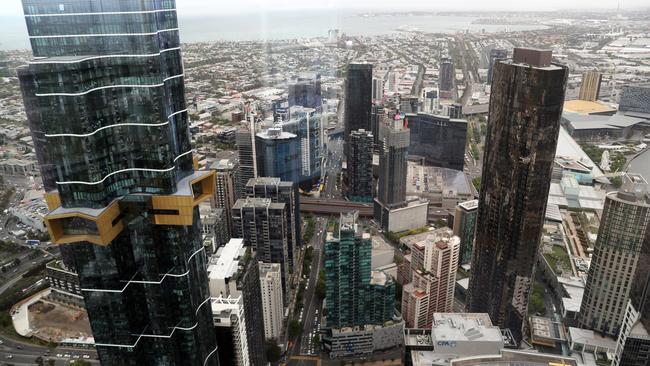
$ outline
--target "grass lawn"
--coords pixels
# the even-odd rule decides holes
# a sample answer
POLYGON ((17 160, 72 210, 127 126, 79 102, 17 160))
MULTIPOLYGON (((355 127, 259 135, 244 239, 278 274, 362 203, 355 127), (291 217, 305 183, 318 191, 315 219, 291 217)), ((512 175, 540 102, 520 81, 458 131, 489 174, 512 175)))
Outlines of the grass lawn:
POLYGON ((554 245, 551 253, 544 253, 544 256, 553 270, 558 274, 564 271, 571 271, 571 260, 567 252, 564 248, 560 246, 554 245))

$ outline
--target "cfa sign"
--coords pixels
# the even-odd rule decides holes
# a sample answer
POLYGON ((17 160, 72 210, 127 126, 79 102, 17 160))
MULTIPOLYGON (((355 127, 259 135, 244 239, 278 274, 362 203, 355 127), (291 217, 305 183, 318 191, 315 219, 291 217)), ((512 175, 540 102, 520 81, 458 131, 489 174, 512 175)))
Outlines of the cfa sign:
POLYGON ((452 347, 450 348, 456 347, 456 342, 454 341, 437 341, 437 345, 443 347, 452 347))

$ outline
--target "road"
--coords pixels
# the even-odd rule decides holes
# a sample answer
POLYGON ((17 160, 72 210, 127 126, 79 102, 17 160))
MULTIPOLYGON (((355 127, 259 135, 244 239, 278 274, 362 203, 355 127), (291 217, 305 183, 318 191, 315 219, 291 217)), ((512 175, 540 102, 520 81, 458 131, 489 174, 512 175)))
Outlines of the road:
POLYGON ((319 351, 311 341, 312 337, 316 334, 320 328, 318 323, 322 314, 322 301, 315 296, 315 290, 321 265, 323 249, 323 245, 326 233, 327 219, 320 217, 317 219, 316 232, 310 244, 314 248, 311 268, 304 297, 304 309, 302 321, 303 325, 303 332, 301 337, 296 343, 294 350, 302 355, 318 354, 319 351), (318 311, 318 316, 315 315, 318 311))

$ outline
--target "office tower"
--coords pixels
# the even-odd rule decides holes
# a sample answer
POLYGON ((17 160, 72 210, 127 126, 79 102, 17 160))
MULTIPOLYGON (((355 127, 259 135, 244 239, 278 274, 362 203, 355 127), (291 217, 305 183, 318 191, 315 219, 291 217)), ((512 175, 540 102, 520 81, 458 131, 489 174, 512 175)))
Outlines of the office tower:
POLYGON ((303 73, 296 76, 288 86, 288 103, 289 107, 298 106, 315 109, 320 111, 322 107, 321 86, 321 75, 317 73, 303 73))
POLYGON ((347 68, 347 73, 345 87, 344 119, 345 133, 345 141, 347 141, 351 131, 361 129, 370 130, 370 123, 372 99, 372 64, 360 64, 350 63, 347 68))
POLYGON ((388 230, 390 218, 390 211, 395 208, 403 206, 407 204, 406 200, 407 158, 409 142, 409 130, 403 127, 403 123, 399 115, 396 115, 389 125, 381 125, 380 130, 379 153, 379 172, 376 196, 374 200, 374 219, 384 230, 388 230))
POLYGON ((375 101, 381 101, 383 97, 383 90, 384 86, 382 77, 381 78, 376 77, 372 79, 372 100, 375 101))
MULTIPOLYGON (((212 207, 216 208, 220 208, 230 213, 232 207, 241 194, 239 191, 241 189, 238 183, 239 179, 238 162, 227 159, 221 159, 213 164, 210 168, 216 172, 216 191, 211 203, 212 207)), ((226 215, 227 232, 232 236, 232 220, 230 215, 226 215)))
POLYGON ((296 257, 301 244, 301 227, 300 222, 301 218, 300 213, 300 206, 298 189, 295 183, 282 181, 278 178, 264 177, 260 177, 249 180, 245 188, 246 190, 246 196, 250 198, 266 198, 275 203, 284 203, 286 208, 287 220, 288 225, 287 236, 289 268, 292 273, 294 269, 294 263, 298 263, 296 257))
POLYGON ((412 282, 404 285, 402 299, 402 315, 408 328, 431 328, 434 313, 453 311, 454 291, 458 266, 460 247, 460 239, 452 234, 451 230, 447 228, 441 228, 432 233, 422 240, 414 244, 411 251, 411 272, 412 282))
POLYGON ((232 210, 235 237, 244 238, 244 244, 257 252, 257 260, 266 263, 279 263, 282 268, 282 276, 283 292, 286 300, 290 270, 289 266, 288 245, 288 237, 289 225, 287 221, 286 204, 278 202, 274 203, 271 199, 263 198, 246 198, 237 200, 232 210))
POLYGON ((49 284, 50 288, 50 293, 47 297, 50 299, 60 303, 69 304, 81 308, 85 308, 83 294, 80 287, 79 278, 75 270, 67 265, 64 260, 53 260, 45 265, 45 278, 49 284))
POLYGON ((632 284, 630 280, 634 277, 644 243, 648 238, 648 225, 650 221, 650 206, 647 182, 639 175, 625 175, 623 187, 617 192, 607 193, 599 230, 592 257, 581 306, 579 321, 580 327, 593 329, 601 333, 616 336, 620 331, 632 284))
POLYGON ((245 246, 242 238, 231 239, 231 240, 211 256, 207 270, 209 281, 211 310, 214 328, 217 334, 217 341, 219 345, 219 360, 222 365, 230 365, 243 366, 249 365, 258 366, 266 365, 264 336, 261 330, 263 326, 262 300, 261 295, 258 264, 255 252, 245 246))
POLYGON ((627 115, 629 114, 634 115, 647 116, 650 112, 650 85, 640 85, 634 86, 628 85, 623 87, 620 98, 619 107, 619 111, 627 115))
POLYGON ((457 205, 455 212, 453 224, 453 235, 460 237, 460 264, 471 263, 471 258, 474 240, 478 210, 478 200, 472 200, 470 201, 462 202, 457 205))
POLYGON ((449 117, 436 115, 426 113, 406 114, 406 123, 410 132, 410 142, 408 150, 409 156, 422 157, 428 165, 459 170, 464 170, 465 149, 467 132, 467 121, 462 119, 453 119, 449 117))
POLYGON ((372 190, 373 180, 372 163, 373 145, 374 135, 368 131, 362 130, 351 131, 349 139, 347 174, 348 188, 347 196, 351 201, 362 202, 372 202, 373 194, 372 190))
POLYGON ((252 122, 250 126, 238 129, 235 135, 238 155, 239 171, 239 180, 237 184, 239 188, 235 191, 239 191, 240 196, 237 198, 244 198, 244 192, 243 188, 249 180, 258 176, 258 167, 254 125, 252 122))
POLYGON ((494 67, 488 126, 475 237, 475 246, 472 256, 468 298, 468 312, 487 312, 495 323, 503 328, 509 328, 517 342, 521 341, 527 310, 529 293, 532 285, 534 266, 540 241, 558 136, 568 71, 566 67, 551 63, 551 51, 515 48, 512 60, 497 62, 494 67))
POLYGON ((371 119, 370 130, 373 136, 373 142, 374 146, 378 146, 379 140, 379 130, 384 121, 385 115, 385 110, 382 104, 373 103, 371 113, 371 119))
POLYGON ((288 98, 282 97, 272 102, 272 106, 271 106, 273 113, 273 121, 276 122, 287 120, 289 117, 289 103, 288 98))
POLYGON ((321 165, 323 148, 322 143, 321 113, 315 109, 298 106, 290 107, 290 118, 284 121, 278 123, 273 127, 281 127, 282 131, 296 135, 299 144, 300 156, 298 162, 300 166, 300 175, 298 183, 303 190, 308 191, 320 180, 321 174, 321 165))
POLYGON ((274 340, 279 341, 282 329, 283 317, 283 299, 281 273, 281 266, 277 263, 265 263, 259 262, 259 268, 260 284, 261 290, 262 308, 264 323, 264 333, 267 340, 274 340))
POLYGON ((443 57, 440 62, 439 73, 439 86, 440 94, 441 98, 451 99, 455 98, 455 70, 453 62, 451 58, 447 57, 443 57))
POLYGON ((302 171, 301 168, 301 150, 300 141, 296 135, 288 132, 284 132, 281 127, 273 127, 261 132, 257 133, 255 140, 257 155, 257 163, 258 171, 257 176, 270 177, 275 177, 279 178, 283 181, 290 181, 299 184, 302 171))
POLYGON ((329 233, 325 245, 325 270, 327 309, 327 326, 335 329, 373 324, 381 325, 392 318, 394 305, 394 282, 387 276, 371 271, 371 256, 372 246, 370 237, 357 222, 358 218, 358 211, 341 214, 338 233, 329 233))
POLYGON ((585 71, 582 76, 582 81, 579 94, 579 99, 586 101, 596 101, 599 97, 602 79, 602 74, 597 71, 585 71))
POLYGON ((487 84, 492 84, 493 78, 493 72, 495 63, 499 60, 506 59, 507 57, 507 51, 502 49, 491 49, 489 55, 489 66, 487 80, 487 84))
POLYGON ((210 318, 209 298, 198 206, 214 193, 214 172, 194 171, 185 98, 175 2, 126 2, 113 0, 77 2, 26 0, 22 4, 35 58, 18 72, 27 114, 40 166, 50 213, 44 217, 52 242, 58 245, 70 245, 100 361, 104 365, 218 365, 217 344, 210 318))

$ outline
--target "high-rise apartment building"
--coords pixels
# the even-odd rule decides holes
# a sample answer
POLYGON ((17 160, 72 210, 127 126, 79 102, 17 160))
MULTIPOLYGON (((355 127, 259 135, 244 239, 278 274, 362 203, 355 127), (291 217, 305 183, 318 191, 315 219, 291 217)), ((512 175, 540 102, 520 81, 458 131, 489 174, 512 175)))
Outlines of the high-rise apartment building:
POLYGON ((300 165, 300 175, 298 183, 304 190, 309 191, 319 180, 321 176, 321 166, 323 146, 322 138, 321 115, 316 109, 298 106, 294 106, 289 109, 290 118, 284 121, 278 123, 273 127, 281 127, 283 132, 287 132, 296 135, 298 140, 300 152, 300 157, 298 162, 300 165))
POLYGON ((447 228, 441 228, 432 233, 423 240, 414 244, 411 251, 411 272, 412 282, 404 285, 402 299, 402 315, 408 328, 431 328, 434 313, 453 311, 454 293, 460 248, 460 239, 452 234, 451 230, 447 228))
POLYGON ((283 299, 281 266, 277 263, 265 263, 259 262, 259 270, 263 317, 264 319, 264 332, 266 340, 272 340, 279 341, 282 329, 283 317, 283 299))
MULTIPOLYGON (((650 223, 646 222, 645 233, 645 239, 642 243, 636 262, 635 274, 631 278, 629 297, 615 352, 613 366, 645 366, 650 364, 650 260, 650 223)), ((638 190, 635 190, 635 194, 640 200, 645 200, 645 208, 638 207, 638 209, 647 211, 650 204, 650 193, 644 179, 637 175, 632 175, 630 180, 635 180, 639 183, 638 190), (641 198, 643 190, 646 190, 645 198, 641 198)))
POLYGON ((372 246, 369 234, 363 231, 362 227, 357 223, 358 217, 357 211, 341 215, 338 233, 329 233, 325 245, 325 264, 327 311, 327 326, 335 329, 372 324, 380 325, 392 319, 394 307, 394 297, 395 285, 392 278, 378 272, 371 271, 371 256, 372 246))
POLYGON ((347 162, 347 183, 348 189, 347 196, 351 201, 364 202, 372 202, 373 196, 372 190, 373 186, 372 158, 373 152, 374 138, 371 132, 364 130, 356 130, 351 132, 349 138, 349 142, 347 162))
POLYGON ((289 107, 298 106, 315 109, 320 111, 322 107, 321 86, 321 75, 317 73, 302 73, 293 78, 291 82, 288 85, 288 101, 289 107))
POLYGON ((34 59, 18 71, 26 111, 40 167, 50 213, 44 217, 53 244, 70 246, 101 365, 218 365, 217 341, 212 327, 205 254, 202 243, 198 204, 210 199, 215 189, 214 172, 194 171, 185 95, 175 1, 133 2, 106 0, 99 2, 24 0, 23 6, 34 59))
POLYGON ((460 257, 459 262, 462 264, 470 263, 472 252, 476 227, 476 223, 478 211, 478 199, 464 202, 458 204, 455 211, 453 226, 453 231, 454 235, 460 238, 460 257))
POLYGON ((410 132, 410 142, 408 150, 409 156, 413 156, 422 157, 427 164, 434 166, 459 170, 463 170, 464 166, 466 138, 467 132, 467 120, 459 119, 425 113, 406 114, 406 123, 410 132))
POLYGON ((301 245, 301 229, 300 220, 301 220, 298 188, 295 183, 282 181, 278 178, 264 177, 260 177, 249 180, 245 188, 247 198, 266 198, 275 203, 284 203, 286 210, 288 227, 287 232, 287 236, 289 267, 290 271, 293 272, 294 264, 298 262, 296 256, 301 245))
POLYGON ((493 74, 494 64, 499 60, 506 59, 507 57, 507 51, 503 49, 491 49, 489 55, 489 64, 487 80, 487 84, 492 84, 493 77, 492 72, 493 74))
POLYGON ((500 61, 494 65, 493 79, 489 113, 489 124, 487 134, 475 237, 475 247, 472 255, 470 279, 468 293, 468 308, 470 312, 487 312, 495 323, 503 328, 509 328, 517 342, 521 341, 524 327, 535 261, 538 252, 559 131, 568 71, 566 67, 551 63, 551 51, 515 48, 512 60, 500 61))
POLYGON ((585 71, 582 76, 582 82, 580 87, 579 96, 579 100, 590 101, 596 101, 599 97, 602 79, 602 73, 595 71, 585 71))
POLYGON ((237 190, 239 194, 238 198, 244 198, 245 196, 243 188, 249 180, 258 176, 257 157, 255 138, 255 131, 254 124, 251 123, 250 126, 240 128, 236 132, 235 136, 238 154, 239 172, 239 179, 237 183, 238 188, 237 190))
POLYGON ((266 263, 279 263, 282 268, 282 278, 283 292, 286 298, 290 271, 288 249, 288 233, 290 225, 287 221, 286 205, 282 202, 274 202, 267 198, 246 198, 237 200, 232 210, 235 237, 244 239, 244 244, 256 251, 257 260, 266 263))
MULTIPOLYGON (((221 159, 213 164, 210 169, 216 171, 216 190, 215 194, 211 200, 212 207, 222 209, 229 214, 235 202, 240 196, 239 174, 238 172, 239 168, 237 162, 229 159, 221 159)), ((227 231, 232 237, 232 220, 230 215, 225 215, 227 227, 227 231)))
POLYGON ((244 239, 237 238, 231 240, 211 256, 207 270, 211 297, 210 301, 214 328, 217 334, 217 341, 220 346, 219 359, 222 365, 251 366, 259 366, 266 365, 265 346, 263 332, 263 324, 262 302, 258 267, 255 252, 244 246, 244 239))
POLYGON ((363 291, 365 285, 371 280, 371 256, 372 246, 369 233, 364 232, 361 226, 357 224, 358 216, 357 211, 346 214, 341 214, 338 233, 328 233, 325 245, 325 257, 324 262, 326 282, 327 314, 327 327, 340 328, 365 324, 363 306, 365 295, 363 291))
POLYGON ((257 156, 257 176, 268 177, 275 177, 279 178, 283 181, 290 181, 299 184, 301 180, 302 171, 301 156, 301 147, 300 140, 296 134, 283 131, 281 127, 273 127, 261 132, 257 133, 255 140, 257 156))
POLYGON ((384 86, 383 79, 381 78, 376 77, 372 79, 372 100, 375 101, 381 101, 383 97, 384 91, 384 86))
POLYGON ((380 126, 383 124, 385 116, 385 110, 383 104, 373 103, 371 110, 371 117, 370 130, 373 136, 373 144, 378 147, 379 140, 379 136, 380 126))
POLYGON ((345 86, 344 120, 345 134, 345 140, 347 141, 351 131, 361 129, 370 130, 370 123, 372 99, 372 64, 359 63, 359 64, 352 63, 348 65, 345 86))
POLYGON ((580 310, 579 323, 581 327, 595 330, 601 333, 614 336, 618 335, 622 325, 633 279, 639 264, 640 255, 649 234, 650 216, 649 185, 640 175, 625 175, 623 185, 618 192, 607 193, 597 239, 595 244, 580 310))

